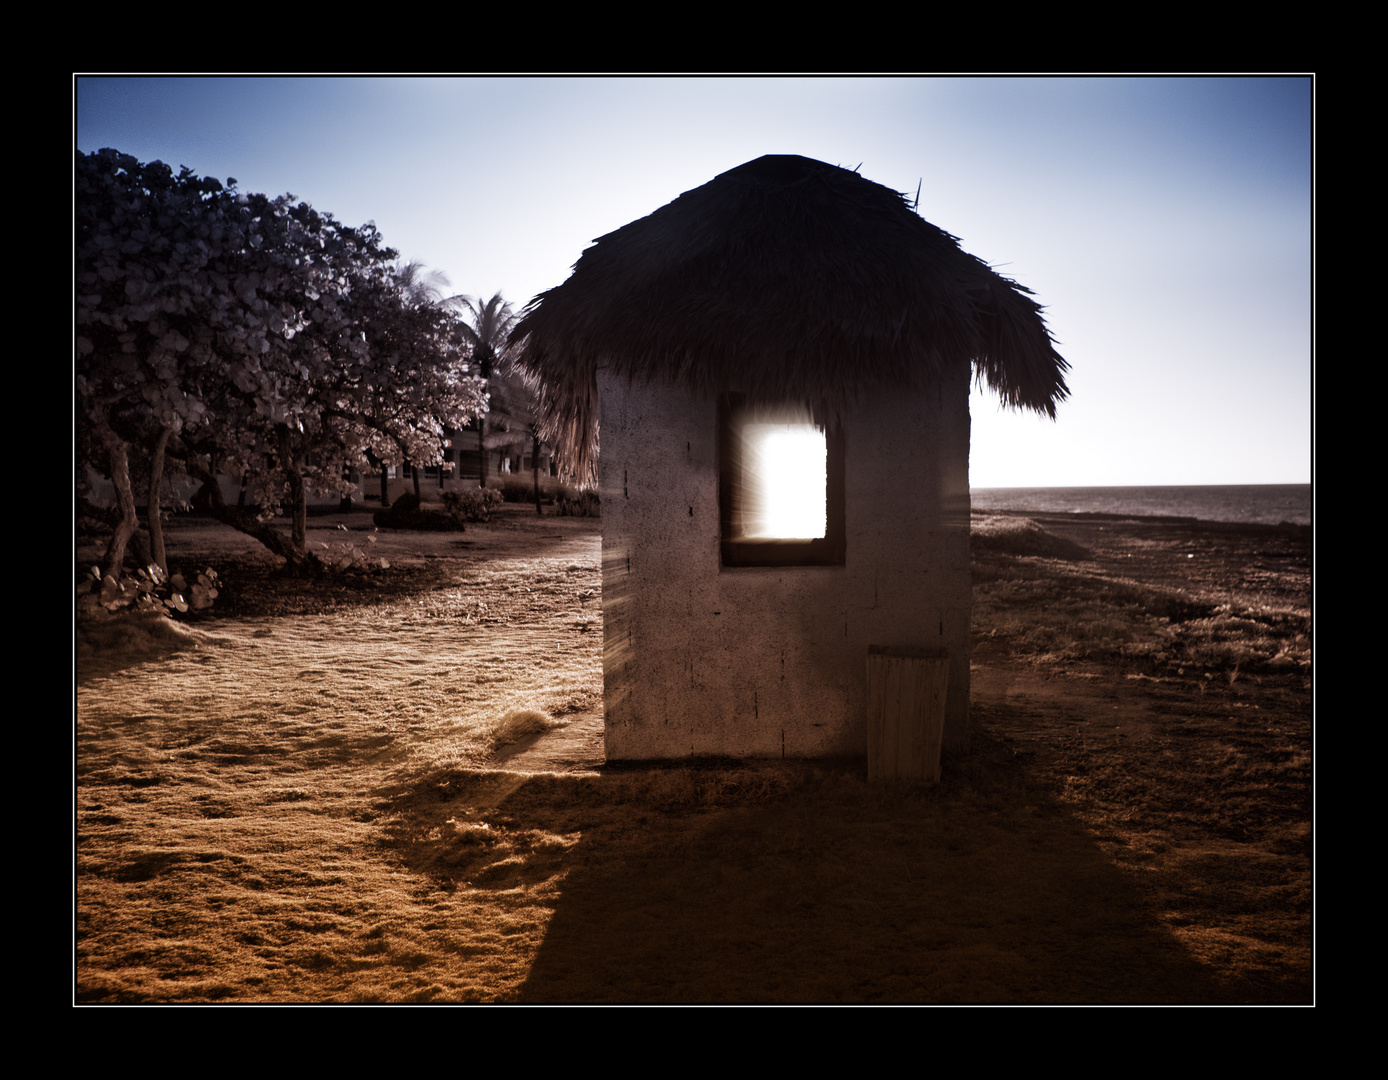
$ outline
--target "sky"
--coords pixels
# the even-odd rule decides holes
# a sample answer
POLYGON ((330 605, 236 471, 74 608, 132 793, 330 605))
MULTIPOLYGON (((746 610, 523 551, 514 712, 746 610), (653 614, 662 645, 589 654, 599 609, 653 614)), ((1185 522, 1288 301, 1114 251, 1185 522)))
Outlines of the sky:
POLYGON ((768 153, 798 154, 843 166, 915 198, 922 216, 959 238, 964 248, 1033 291, 1068 363, 1071 394, 1054 420, 1003 409, 993 393, 976 388, 972 398, 971 484, 976 487, 1309 483, 1312 477, 1312 82, 1311 78, 1117 78, 460 78, 78 77, 75 81, 75 142, 81 153, 110 147, 272 195, 289 192, 351 225, 374 221, 391 247, 448 275, 453 292, 486 298, 499 291, 517 307, 562 281, 591 242, 738 165, 768 153))

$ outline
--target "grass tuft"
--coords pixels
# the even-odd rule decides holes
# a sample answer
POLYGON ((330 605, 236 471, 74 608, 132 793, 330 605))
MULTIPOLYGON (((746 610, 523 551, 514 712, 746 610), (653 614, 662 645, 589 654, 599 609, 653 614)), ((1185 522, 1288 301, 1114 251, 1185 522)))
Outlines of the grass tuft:
POLYGON ((495 723, 491 732, 490 742, 493 750, 508 745, 558 726, 558 722, 542 711, 525 708, 513 708, 506 711, 495 723))

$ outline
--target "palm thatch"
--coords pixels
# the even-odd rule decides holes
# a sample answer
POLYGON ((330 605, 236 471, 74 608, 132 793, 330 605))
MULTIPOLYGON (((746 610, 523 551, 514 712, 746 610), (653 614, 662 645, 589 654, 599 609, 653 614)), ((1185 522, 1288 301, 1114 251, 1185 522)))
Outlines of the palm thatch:
POLYGON ((594 476, 597 445, 596 371, 600 368, 637 381, 669 380, 698 396, 736 390, 755 400, 822 400, 836 414, 866 386, 881 384, 927 387, 945 371, 972 364, 976 375, 999 393, 1005 404, 1054 416, 1057 403, 1069 394, 1062 374, 1067 368, 1029 291, 962 250, 956 238, 918 217, 904 196, 840 167, 793 155, 767 155, 728 171, 650 214, 600 238, 582 254, 567 282, 532 299, 512 335, 521 366, 537 384, 545 434, 570 470, 582 477, 594 476))

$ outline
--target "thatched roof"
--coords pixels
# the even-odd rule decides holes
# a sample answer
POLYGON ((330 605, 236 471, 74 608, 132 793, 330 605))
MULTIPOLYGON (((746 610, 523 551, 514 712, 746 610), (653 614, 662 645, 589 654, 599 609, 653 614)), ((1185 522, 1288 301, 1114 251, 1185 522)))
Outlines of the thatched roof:
POLYGON ((538 384, 549 440, 576 475, 591 476, 597 455, 596 371, 600 367, 638 381, 670 380, 696 396, 736 390, 762 400, 822 399, 836 412, 872 383, 927 387, 940 372, 968 364, 1009 404, 1054 416, 1056 404, 1069 394, 1062 375, 1066 369, 1029 291, 962 250, 956 238, 923 220, 902 195, 840 167, 793 155, 768 155, 728 171, 650 214, 600 238, 582 254, 567 282, 532 299, 511 339, 524 344, 518 361, 538 384))

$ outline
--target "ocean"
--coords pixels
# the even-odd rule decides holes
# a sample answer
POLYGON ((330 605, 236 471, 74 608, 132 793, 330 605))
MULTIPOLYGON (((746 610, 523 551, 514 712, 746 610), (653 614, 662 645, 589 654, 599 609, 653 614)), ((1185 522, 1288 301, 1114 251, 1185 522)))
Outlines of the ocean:
POLYGON ((1273 524, 1286 523, 1312 524, 1312 497, 1310 484, 1272 485, 1033 488, 971 488, 972 507, 976 510, 1012 510, 1187 517, 1212 521, 1273 524))

